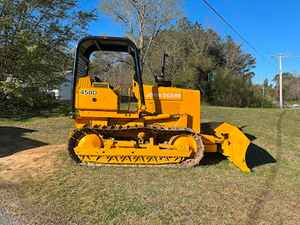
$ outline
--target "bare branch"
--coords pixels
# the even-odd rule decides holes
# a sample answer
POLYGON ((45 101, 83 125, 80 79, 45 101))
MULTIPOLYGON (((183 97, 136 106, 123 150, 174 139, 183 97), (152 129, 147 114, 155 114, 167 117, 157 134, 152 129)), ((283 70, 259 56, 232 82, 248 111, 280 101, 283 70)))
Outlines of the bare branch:
POLYGON ((153 42, 157 37, 161 29, 169 26, 171 21, 176 18, 181 14, 181 9, 179 5, 180 0, 126 0, 122 1, 112 0, 102 0, 102 11, 111 16, 118 19, 123 22, 127 31, 129 36, 132 37, 137 45, 141 50, 142 67, 147 59, 148 52, 151 47, 153 42), (119 18, 121 14, 123 18, 119 18))

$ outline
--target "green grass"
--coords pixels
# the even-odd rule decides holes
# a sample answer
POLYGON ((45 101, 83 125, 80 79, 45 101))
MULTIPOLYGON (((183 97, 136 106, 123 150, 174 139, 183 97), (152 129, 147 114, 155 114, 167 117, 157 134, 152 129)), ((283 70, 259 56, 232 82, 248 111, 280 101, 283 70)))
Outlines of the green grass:
MULTIPOLYGON (((288 110, 283 113, 276 109, 244 109, 204 106, 202 116, 203 121, 226 121, 239 126, 247 125, 245 131, 257 137, 254 143, 263 148, 275 158, 277 162, 256 167, 252 173, 244 174, 226 160, 210 165, 203 165, 195 168, 183 169, 131 168, 89 168, 74 165, 69 159, 66 152, 58 153, 56 165, 58 169, 50 175, 36 179, 30 178, 18 184, 0 183, 0 205, 5 205, 13 214, 25 219, 27 224, 152 224, 290 224, 300 224, 300 110, 288 110)), ((52 117, 48 118, 35 118, 23 121, 0 120, 0 126, 17 127, 36 130, 36 132, 23 133, 22 137, 36 141, 51 144, 57 144, 66 143, 68 134, 72 127, 72 121, 65 117, 52 117)))

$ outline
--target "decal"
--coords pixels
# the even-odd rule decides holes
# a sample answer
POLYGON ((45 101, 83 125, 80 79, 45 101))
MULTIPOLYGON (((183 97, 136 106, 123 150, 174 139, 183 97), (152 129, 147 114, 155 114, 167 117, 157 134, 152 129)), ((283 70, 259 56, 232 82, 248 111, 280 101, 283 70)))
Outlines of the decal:
POLYGON ((145 97, 148 99, 156 98, 158 97, 159 99, 170 100, 180 100, 182 98, 182 94, 180 93, 148 93, 145 97))
POLYGON ((98 93, 94 90, 80 90, 80 94, 85 95, 95 95, 98 93))

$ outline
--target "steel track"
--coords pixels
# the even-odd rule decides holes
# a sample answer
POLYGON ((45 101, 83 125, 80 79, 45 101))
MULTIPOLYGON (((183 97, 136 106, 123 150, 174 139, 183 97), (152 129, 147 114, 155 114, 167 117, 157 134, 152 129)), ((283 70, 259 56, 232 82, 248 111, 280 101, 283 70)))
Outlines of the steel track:
POLYGON ((103 167, 151 167, 174 168, 187 168, 197 166, 203 157, 204 151, 204 146, 201 139, 201 136, 193 131, 192 129, 186 128, 169 128, 153 126, 147 126, 143 127, 139 126, 132 127, 126 126, 106 126, 100 127, 75 129, 72 134, 69 140, 68 149, 70 157, 77 163, 84 166, 103 167), (137 132, 145 132, 145 133, 157 135, 166 139, 173 136, 183 134, 187 134, 191 135, 195 138, 198 147, 197 151, 192 158, 186 159, 180 163, 157 165, 153 164, 149 165, 145 164, 139 165, 141 164, 105 164, 95 163, 81 162, 81 161, 74 151, 74 149, 78 143, 81 138, 88 134, 95 134, 100 135, 106 137, 114 137, 126 132, 130 131, 137 132))

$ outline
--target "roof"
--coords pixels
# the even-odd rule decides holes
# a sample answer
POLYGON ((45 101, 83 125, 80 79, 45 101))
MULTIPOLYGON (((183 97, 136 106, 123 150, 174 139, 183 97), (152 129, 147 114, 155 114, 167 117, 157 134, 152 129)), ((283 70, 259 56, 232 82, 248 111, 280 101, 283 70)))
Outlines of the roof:
POLYGON ((122 37, 118 37, 96 36, 87 36, 79 41, 77 47, 77 52, 80 56, 84 56, 85 59, 89 60, 90 55, 95 51, 101 50, 104 51, 128 52, 132 54, 132 50, 136 52, 137 48, 136 45, 130 39, 122 37))

